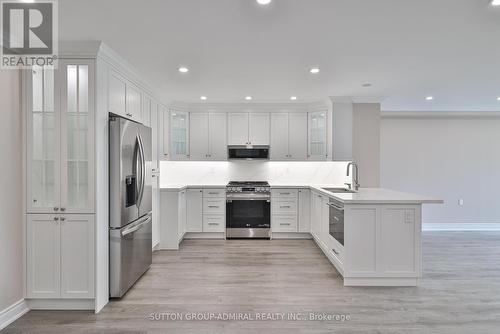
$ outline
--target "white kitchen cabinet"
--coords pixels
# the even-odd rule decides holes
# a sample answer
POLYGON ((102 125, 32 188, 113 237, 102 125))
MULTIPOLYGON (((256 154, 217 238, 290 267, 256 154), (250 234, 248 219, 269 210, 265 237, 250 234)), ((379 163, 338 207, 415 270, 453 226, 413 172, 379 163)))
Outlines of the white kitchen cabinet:
POLYGON ((150 111, 151 118, 150 125, 151 129, 152 139, 152 170, 153 174, 155 173, 159 173, 160 169, 160 164, 159 164, 161 152, 160 148, 161 146, 161 138, 160 133, 161 133, 160 129, 161 125, 159 121, 158 110, 158 104, 155 100, 151 100, 151 113, 150 111))
POLYGON ((248 129, 248 113, 228 113, 228 130, 227 128, 228 136, 228 145, 248 145, 249 141, 248 134, 249 127, 248 129))
POLYGON ((277 215, 273 215, 272 228, 272 232, 297 232, 297 216, 295 215, 282 215, 284 216, 277 215))
POLYGON ((94 215, 28 214, 26 224, 27 260, 26 285, 27 298, 66 298, 77 299, 94 298, 94 215))
POLYGON ((227 128, 226 113, 190 113, 190 160, 225 160, 227 157, 227 139, 226 134, 227 128))
POLYGON ((144 126, 152 127, 152 115, 153 101, 151 97, 147 95, 144 95, 142 101, 142 109, 141 118, 142 124, 146 125, 144 126))
POLYGON ((178 234, 178 238, 179 242, 181 241, 183 237, 186 232, 187 212, 186 190, 183 190, 179 192, 178 197, 178 230, 177 228, 178 234))
POLYGON ((326 112, 310 112, 308 115, 308 160, 315 160, 319 161, 327 159, 327 116, 326 112))
POLYGON ((202 195, 203 191, 200 189, 188 189, 186 193, 186 232, 202 232, 203 222, 203 200, 202 195))
POLYGON ((227 113, 217 113, 209 113, 209 160, 227 160, 227 113))
POLYGON ((26 228, 26 292, 27 298, 58 298, 60 295, 60 284, 61 280, 60 273, 60 233, 59 216, 48 214, 39 214, 37 215, 27 215, 26 228))
POLYGON ((50 71, 35 67, 30 76, 26 79, 31 98, 27 99, 28 110, 27 117, 27 213, 94 213, 94 74, 94 62, 90 60, 61 60, 57 71, 50 71))
POLYGON ((204 160, 208 159, 209 155, 209 117, 208 113, 190 113, 190 137, 189 141, 190 145, 190 160, 204 160))
POLYGON ((94 294, 94 221, 93 215, 62 215, 59 217, 60 225, 60 249, 61 271, 61 298, 93 298, 94 294))
POLYGON ((288 117, 288 113, 271 113, 271 129, 270 152, 270 156, 271 160, 287 160, 289 157, 289 140, 288 117))
POLYGON ((269 113, 249 113, 249 129, 248 131, 249 135, 248 137, 250 145, 270 145, 270 117, 269 113))
POLYGON ((377 249, 377 243, 376 239, 377 233, 378 211, 377 206, 371 205, 359 205, 349 208, 345 218, 344 233, 344 245, 347 247, 348 259, 345 264, 346 274, 353 276, 370 274, 375 275, 377 271, 376 265, 377 249))
POLYGON ((308 134, 307 117, 308 117, 306 113, 289 113, 288 122, 289 144, 289 159, 293 160, 302 161, 307 160, 307 144, 308 134))
POLYGON ((203 232, 212 232, 221 233, 225 232, 225 219, 224 215, 203 215, 203 232))
POLYGON ((158 107, 158 134, 159 138, 158 142, 159 148, 159 156, 160 160, 168 160, 170 152, 170 112, 164 106, 159 104, 158 107))
POLYGON ((228 113, 228 145, 270 145, 270 117, 269 113, 228 113))
POLYGON ((138 122, 142 122, 142 92, 138 87, 131 83, 127 81, 126 97, 127 95, 127 111, 126 116, 138 122))
POLYGON ((308 189, 299 189, 298 192, 298 232, 311 233, 310 207, 311 199, 310 200, 311 195, 311 191, 308 189))
POLYGON ((312 192, 311 195, 311 233, 315 236, 319 238, 321 237, 321 228, 323 212, 322 208, 324 199, 323 198, 324 196, 316 192, 312 192))
POLYGON ((189 113, 180 111, 172 110, 170 114, 170 124, 171 138, 170 142, 171 146, 170 152, 172 160, 185 160, 189 159, 190 155, 189 150, 189 133, 190 129, 189 122, 189 113))
POLYGON ((307 160, 307 135, 308 131, 307 126, 307 113, 271 113, 271 160, 307 160))
POLYGON ((126 80, 119 74, 113 70, 109 70, 108 75, 108 112, 125 117, 127 117, 127 109, 126 80))

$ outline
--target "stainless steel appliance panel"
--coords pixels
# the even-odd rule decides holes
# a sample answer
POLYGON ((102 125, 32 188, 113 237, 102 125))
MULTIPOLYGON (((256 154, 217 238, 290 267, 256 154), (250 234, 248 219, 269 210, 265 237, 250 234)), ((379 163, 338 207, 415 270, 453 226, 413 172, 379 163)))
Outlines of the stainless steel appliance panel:
POLYGON ((152 132, 151 128, 138 124, 138 130, 141 147, 143 164, 145 167, 143 174, 144 178, 142 184, 142 190, 140 198, 138 203, 139 217, 140 217, 152 211, 152 179, 153 181, 152 172, 153 167, 152 160, 152 132))
POLYGON ((110 230, 110 297, 122 297, 129 289, 149 268, 152 262, 152 219, 150 214, 149 214, 120 229, 110 230))
POLYGON ((134 221, 139 217, 137 204, 139 192, 140 180, 140 176, 137 169, 139 155, 138 124, 119 117, 110 117, 109 126, 109 150, 110 208, 110 228, 120 228, 134 221))

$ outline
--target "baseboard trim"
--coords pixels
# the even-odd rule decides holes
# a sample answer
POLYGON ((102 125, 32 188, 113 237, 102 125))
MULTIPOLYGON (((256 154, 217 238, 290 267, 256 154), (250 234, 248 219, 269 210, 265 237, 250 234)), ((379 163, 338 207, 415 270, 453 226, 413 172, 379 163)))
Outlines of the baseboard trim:
POLYGON ((0 312, 0 330, 2 330, 13 322, 21 317, 29 311, 28 305, 23 298, 0 312))
POLYGON ((84 310, 95 311, 95 303, 94 299, 27 299, 26 302, 29 308, 35 310, 84 310))
POLYGON ((500 231, 500 223, 422 223, 422 231, 500 231))

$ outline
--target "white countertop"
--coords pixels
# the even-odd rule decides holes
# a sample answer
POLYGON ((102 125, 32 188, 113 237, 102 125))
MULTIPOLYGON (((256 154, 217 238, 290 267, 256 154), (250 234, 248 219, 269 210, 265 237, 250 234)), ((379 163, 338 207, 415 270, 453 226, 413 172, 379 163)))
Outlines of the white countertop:
MULTIPOLYGON (((322 188, 329 188, 342 187, 337 185, 298 184, 277 184, 272 183, 271 188, 308 188, 326 195, 346 204, 407 204, 411 203, 416 204, 442 204, 443 200, 421 195, 401 192, 382 188, 361 188, 355 193, 333 193, 325 190, 322 188)), ((162 184, 160 187, 161 191, 180 191, 189 188, 201 189, 208 188, 225 188, 227 184, 162 184)))

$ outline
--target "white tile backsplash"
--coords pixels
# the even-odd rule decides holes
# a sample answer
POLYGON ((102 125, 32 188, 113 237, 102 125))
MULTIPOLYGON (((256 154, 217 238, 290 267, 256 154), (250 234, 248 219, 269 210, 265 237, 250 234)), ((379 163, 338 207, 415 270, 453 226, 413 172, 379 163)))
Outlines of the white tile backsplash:
POLYGON ((202 162, 198 161, 194 162, 190 161, 161 161, 161 185, 180 184, 198 185, 225 184, 231 181, 267 181, 272 184, 294 184, 298 185, 305 184, 329 184, 342 185, 346 182, 350 182, 351 178, 346 176, 346 169, 348 162, 286 162, 264 161, 224 161, 216 162, 206 161, 202 162))

